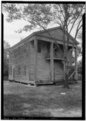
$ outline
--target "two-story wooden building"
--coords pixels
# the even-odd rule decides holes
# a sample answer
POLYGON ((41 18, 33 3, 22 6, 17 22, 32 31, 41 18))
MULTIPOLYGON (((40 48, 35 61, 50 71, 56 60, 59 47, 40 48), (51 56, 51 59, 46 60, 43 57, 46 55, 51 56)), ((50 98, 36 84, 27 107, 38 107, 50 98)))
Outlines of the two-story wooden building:
MULTIPOLYGON (((17 44, 10 48, 9 68, 9 80, 13 80, 26 83, 32 82, 31 83, 41 82, 40 81, 43 83, 48 83, 56 81, 63 79, 64 73, 64 60, 63 58, 64 54, 63 50, 64 50, 63 30, 59 27, 54 27, 56 28, 53 28, 41 31, 35 32, 21 41, 17 44)), ((71 67, 72 63, 72 51, 74 43, 74 40, 77 46, 77 41, 75 41, 73 37, 69 35, 68 34, 69 38, 68 53, 69 64, 71 67)), ((66 34, 66 42, 67 40, 67 32, 66 34)), ((76 47, 75 48, 76 50, 76 47)))

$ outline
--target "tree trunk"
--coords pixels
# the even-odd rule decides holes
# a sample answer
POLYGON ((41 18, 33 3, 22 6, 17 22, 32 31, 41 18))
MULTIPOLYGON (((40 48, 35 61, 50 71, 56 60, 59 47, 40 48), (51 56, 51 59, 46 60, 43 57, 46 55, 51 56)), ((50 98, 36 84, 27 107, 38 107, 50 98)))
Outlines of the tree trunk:
POLYGON ((65 9, 65 19, 63 29, 64 33, 63 33, 64 47, 64 86, 65 88, 69 88, 68 80, 68 76, 67 72, 68 68, 68 60, 67 56, 68 48, 68 42, 69 42, 68 38, 69 38, 67 34, 66 33, 67 29, 68 31, 67 24, 67 18, 68 20, 67 15, 67 6, 63 6, 65 7, 64 11, 65 9), (67 39, 66 41, 66 37, 67 35, 67 39))
POLYGON ((69 88, 68 79, 68 73, 67 75, 68 66, 67 53, 67 48, 65 46, 64 52, 65 50, 64 55, 64 88, 69 88))

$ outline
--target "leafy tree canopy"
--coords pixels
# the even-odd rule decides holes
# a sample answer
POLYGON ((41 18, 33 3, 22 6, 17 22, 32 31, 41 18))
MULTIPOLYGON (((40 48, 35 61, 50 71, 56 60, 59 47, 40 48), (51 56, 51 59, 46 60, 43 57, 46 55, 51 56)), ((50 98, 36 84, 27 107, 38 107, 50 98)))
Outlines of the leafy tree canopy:
POLYGON ((78 28, 80 28, 82 23, 82 20, 81 19, 84 12, 85 7, 84 4, 17 4, 10 3, 6 4, 3 4, 3 11, 7 12, 8 14, 7 20, 8 22, 12 22, 13 20, 17 20, 22 19, 29 23, 25 25, 24 28, 19 30, 18 32, 27 31, 39 26, 40 27, 43 29, 46 29, 47 27, 51 22, 56 23, 62 27, 64 26, 66 19, 67 21, 67 25, 68 29, 70 28, 69 32, 71 32, 72 29, 74 25, 77 25, 78 26, 79 21, 80 23, 78 28))

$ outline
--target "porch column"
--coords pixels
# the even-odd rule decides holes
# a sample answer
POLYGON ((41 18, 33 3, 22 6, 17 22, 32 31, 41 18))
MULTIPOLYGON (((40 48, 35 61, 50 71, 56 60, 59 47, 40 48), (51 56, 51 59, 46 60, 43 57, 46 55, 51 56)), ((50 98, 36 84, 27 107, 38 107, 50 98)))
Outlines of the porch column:
POLYGON ((37 39, 35 37, 34 42, 34 48, 35 58, 34 71, 34 78, 36 82, 37 80, 37 39))
POLYGON ((78 77, 78 72, 76 71, 78 71, 77 58, 77 46, 75 49, 75 78, 77 81, 78 77))
POLYGON ((51 72, 51 81, 54 81, 54 65, 53 52, 53 42, 51 42, 50 49, 50 60, 51 72))

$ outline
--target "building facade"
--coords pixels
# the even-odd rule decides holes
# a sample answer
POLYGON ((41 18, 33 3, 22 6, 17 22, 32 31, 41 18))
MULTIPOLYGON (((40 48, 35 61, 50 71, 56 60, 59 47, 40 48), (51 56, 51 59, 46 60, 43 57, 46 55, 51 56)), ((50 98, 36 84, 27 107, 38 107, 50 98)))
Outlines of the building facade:
MULTIPOLYGON (((54 82, 60 80, 64 78, 64 58, 63 60, 64 54, 64 44, 63 35, 63 31, 60 27, 56 27, 51 29, 35 32, 14 46, 10 48, 10 52, 9 67, 9 80, 13 80, 26 83, 35 83, 39 82, 46 83, 54 82)), ((69 34, 68 54, 67 52, 68 57, 68 61, 70 67, 71 66, 73 61, 72 60, 72 53, 74 45, 74 39, 69 34)), ((66 37, 66 43, 67 41, 67 35, 65 35, 66 37)), ((77 42, 75 40, 76 44, 77 46, 77 42)))

